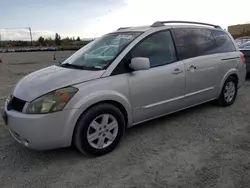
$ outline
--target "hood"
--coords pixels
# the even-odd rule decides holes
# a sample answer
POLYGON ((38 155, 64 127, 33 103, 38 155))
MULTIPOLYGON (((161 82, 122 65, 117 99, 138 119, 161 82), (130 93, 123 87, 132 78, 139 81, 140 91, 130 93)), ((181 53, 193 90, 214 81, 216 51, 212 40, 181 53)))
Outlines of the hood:
POLYGON ((91 80, 100 78, 105 71, 105 70, 96 71, 82 70, 66 68, 61 67, 57 66, 54 65, 34 72, 26 76, 19 81, 16 86, 13 93, 14 96, 28 102, 32 101, 32 100, 54 90, 79 83, 91 80))

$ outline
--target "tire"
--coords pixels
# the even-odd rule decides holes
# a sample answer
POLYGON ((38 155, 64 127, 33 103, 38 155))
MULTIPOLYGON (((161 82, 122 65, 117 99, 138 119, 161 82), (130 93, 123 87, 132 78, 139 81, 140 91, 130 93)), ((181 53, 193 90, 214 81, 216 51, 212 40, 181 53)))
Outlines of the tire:
POLYGON ((237 85, 237 81, 234 77, 230 76, 229 76, 225 82, 223 86, 222 90, 218 99, 217 98, 217 103, 219 106, 226 107, 232 105, 234 103, 237 96, 238 89, 237 85), (231 90, 230 94, 225 94, 229 91, 228 89, 230 86, 233 87, 231 90), (233 89, 234 87, 234 91, 233 93, 233 89), (230 95, 230 98, 229 96, 230 95), (229 97, 226 97, 227 96, 229 97))
POLYGON ((97 156, 103 155, 108 153, 115 149, 119 143, 125 131, 125 122, 124 117, 120 110, 116 107, 110 104, 103 103, 92 107, 83 114, 78 121, 74 133, 73 142, 77 149, 82 153, 97 156), (110 128, 114 127, 114 129, 110 128))

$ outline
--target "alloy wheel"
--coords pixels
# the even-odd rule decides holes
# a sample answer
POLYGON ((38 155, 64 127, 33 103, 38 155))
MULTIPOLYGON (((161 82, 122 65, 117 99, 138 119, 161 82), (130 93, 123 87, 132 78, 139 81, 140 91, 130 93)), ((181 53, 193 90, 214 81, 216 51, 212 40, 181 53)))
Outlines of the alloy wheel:
POLYGON ((103 149, 111 145, 116 138, 118 133, 118 127, 119 129, 118 123, 115 117, 109 114, 101 114, 92 121, 89 126, 87 132, 87 139, 89 143, 93 148, 98 149, 103 149))

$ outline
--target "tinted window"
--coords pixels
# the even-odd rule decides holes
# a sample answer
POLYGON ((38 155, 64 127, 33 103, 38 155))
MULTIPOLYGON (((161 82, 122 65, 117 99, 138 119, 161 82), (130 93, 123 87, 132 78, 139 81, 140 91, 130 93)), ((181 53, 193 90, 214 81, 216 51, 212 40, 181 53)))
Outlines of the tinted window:
POLYGON ((175 36, 176 40, 176 44, 179 54, 180 59, 185 59, 200 56, 212 54, 217 53, 217 47, 214 38, 213 38, 211 30, 207 29, 193 28, 178 28, 174 29, 174 31, 175 36))
POLYGON ((216 41, 216 45, 217 43, 219 53, 230 52, 236 51, 236 49, 232 41, 228 35, 228 34, 223 31, 215 30, 213 31, 213 35, 216 41))
POLYGON ((176 57, 175 50, 172 38, 170 31, 162 31, 164 32, 159 32, 152 35, 145 39, 136 46, 131 52, 131 58, 138 57, 145 57, 149 58, 151 67, 154 67, 163 65, 171 63, 175 61, 176 61, 176 57))

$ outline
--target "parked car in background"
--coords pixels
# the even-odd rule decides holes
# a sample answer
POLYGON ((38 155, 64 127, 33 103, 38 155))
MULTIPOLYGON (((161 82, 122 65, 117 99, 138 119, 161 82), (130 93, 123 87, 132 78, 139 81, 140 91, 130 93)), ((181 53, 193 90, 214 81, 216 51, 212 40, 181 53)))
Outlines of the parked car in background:
POLYGON ((250 50, 250 41, 249 41, 247 42, 246 42, 240 45, 239 48, 241 49, 245 49, 249 48, 250 50))
POLYGON ((235 39, 235 43, 236 42, 238 46, 240 46, 245 43, 250 41, 250 37, 248 36, 243 36, 245 37, 240 37, 235 39))
POLYGON ((244 84, 246 72, 245 59, 230 34, 216 25, 195 22, 175 21, 168 21, 164 22, 156 22, 150 26, 121 28, 116 31, 100 37, 82 48, 59 65, 55 65, 32 73, 26 76, 19 81, 5 103, 3 119, 13 137, 20 143, 26 147, 39 150, 50 149, 74 145, 81 152, 96 155, 103 155, 113 150, 119 143, 127 127, 203 103, 214 100, 220 105, 225 107, 233 104, 236 98, 238 89, 244 84), (108 54, 100 52, 91 54, 103 46, 108 54))
POLYGON ((245 58, 246 62, 247 73, 250 73, 250 41, 247 42, 243 44, 239 47, 241 52, 243 53, 245 58))
POLYGON ((15 49, 9 49, 6 51, 11 52, 15 52, 15 49))

